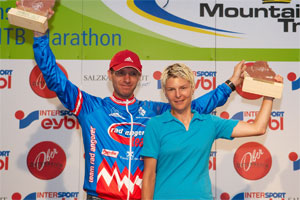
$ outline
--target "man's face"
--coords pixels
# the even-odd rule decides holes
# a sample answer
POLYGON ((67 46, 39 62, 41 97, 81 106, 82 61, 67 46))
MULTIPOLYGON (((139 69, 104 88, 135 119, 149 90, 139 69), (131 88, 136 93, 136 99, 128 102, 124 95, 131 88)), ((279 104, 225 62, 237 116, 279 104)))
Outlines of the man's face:
POLYGON ((120 98, 124 99, 128 99, 133 96, 133 94, 141 75, 137 70, 131 67, 126 67, 116 71, 110 71, 109 69, 108 74, 109 78, 112 82, 112 83, 114 90, 115 95, 120 98))
POLYGON ((172 110, 178 113, 181 113, 191 108, 191 104, 192 98, 194 92, 189 81, 180 77, 176 78, 171 77, 173 78, 169 78, 166 82, 165 89, 165 94, 171 106, 172 110))

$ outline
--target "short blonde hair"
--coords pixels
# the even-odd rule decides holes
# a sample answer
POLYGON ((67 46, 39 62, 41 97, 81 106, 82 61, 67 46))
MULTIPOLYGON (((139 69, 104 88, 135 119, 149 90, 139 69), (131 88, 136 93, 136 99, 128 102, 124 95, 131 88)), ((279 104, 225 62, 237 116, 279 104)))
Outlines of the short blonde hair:
POLYGON ((180 77, 190 82, 192 90, 193 89, 195 88, 194 75, 194 74, 190 68, 184 64, 180 63, 176 63, 167 67, 166 67, 162 73, 161 78, 162 89, 165 91, 165 87, 166 83, 169 78, 173 78, 180 77))

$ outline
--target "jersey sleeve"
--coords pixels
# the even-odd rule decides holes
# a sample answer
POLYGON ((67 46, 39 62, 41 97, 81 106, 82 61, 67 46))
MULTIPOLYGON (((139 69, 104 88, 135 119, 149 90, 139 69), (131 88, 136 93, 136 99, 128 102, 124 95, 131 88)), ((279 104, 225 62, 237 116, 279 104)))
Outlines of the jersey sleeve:
POLYGON ((148 122, 145 130, 143 142, 143 145, 140 156, 141 155, 143 157, 151 157, 157 159, 158 157, 160 145, 158 132, 157 129, 157 124, 156 124, 154 119, 152 119, 148 121, 148 122))
POLYGON ((171 108, 169 103, 160 102, 152 101, 143 101, 146 107, 151 110, 155 113, 155 117, 157 115, 159 115, 163 113, 169 109, 171 108))
POLYGON ((229 97, 232 91, 231 90, 225 83, 224 83, 220 85, 215 89, 204 95, 199 97, 192 102, 192 109, 193 109, 200 113, 207 114, 211 113, 215 108, 221 106, 225 104, 229 97))
POLYGON ((82 93, 77 86, 70 82, 62 71, 56 63, 55 57, 50 48, 49 43, 49 38, 45 35, 41 37, 35 37, 33 47, 35 59, 38 66, 42 73, 48 88, 56 93, 63 105, 77 116, 80 112, 83 100, 82 93))

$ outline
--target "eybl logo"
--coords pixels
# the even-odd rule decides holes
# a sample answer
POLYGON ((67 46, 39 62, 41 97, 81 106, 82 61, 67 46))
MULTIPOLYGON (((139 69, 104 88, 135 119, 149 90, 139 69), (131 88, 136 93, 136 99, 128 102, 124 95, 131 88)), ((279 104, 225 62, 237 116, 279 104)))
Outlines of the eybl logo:
POLYGON ((16 111, 15 116, 19 121, 19 129, 23 129, 27 127, 33 122, 41 119, 42 117, 43 119, 41 122, 41 127, 45 129, 59 129, 63 127, 67 129, 79 129, 79 124, 78 120, 74 117, 74 114, 67 110, 37 110, 30 113, 25 117, 25 113, 21 110, 17 110, 19 111, 16 111))
POLYGON ((12 74, 13 70, 0 70, 0 89, 6 89, 4 88, 11 89, 12 81, 12 74))
MULTIPOLYGON (((284 111, 275 111, 271 112, 271 115, 268 126, 270 130, 276 131, 274 130, 280 130, 280 131, 284 130, 284 111)), ((233 115, 231 118, 232 119, 244 121, 252 123, 258 113, 258 111, 242 111, 233 115)), ((220 117, 225 119, 229 119, 230 117, 228 112, 225 111, 220 114, 220 117)))
POLYGON ((209 170, 215 171, 216 169, 216 151, 211 151, 210 155, 209 164, 209 170))
MULTIPOLYGON (((216 72, 214 71, 193 71, 193 72, 195 76, 195 89, 201 88, 204 90, 212 90, 216 88, 216 72)), ((161 89, 161 87, 162 87, 160 78, 162 73, 160 71, 156 71, 153 73, 153 77, 156 81, 157 79, 157 89, 161 89)))
POLYGON ((9 165, 9 157, 10 151, 0 151, 0 171, 2 170, 6 170, 7 172, 9 165))
POLYGON ((288 80, 291 82, 292 90, 295 91, 293 90, 298 90, 300 87, 300 78, 297 79, 297 77, 295 73, 294 72, 290 72, 287 76, 288 80))
POLYGON ((157 79, 157 89, 161 89, 161 80, 160 80, 162 73, 160 71, 156 71, 153 73, 153 77, 156 81, 157 79))
POLYGON ((216 71, 193 71, 194 74, 196 78, 195 77, 196 81, 195 86, 196 90, 199 86, 203 89, 206 90, 212 90, 216 88, 216 71))
POLYGON ((300 170, 300 159, 298 159, 298 154, 294 152, 292 152, 289 154, 289 158, 293 163, 293 170, 295 171, 300 170))

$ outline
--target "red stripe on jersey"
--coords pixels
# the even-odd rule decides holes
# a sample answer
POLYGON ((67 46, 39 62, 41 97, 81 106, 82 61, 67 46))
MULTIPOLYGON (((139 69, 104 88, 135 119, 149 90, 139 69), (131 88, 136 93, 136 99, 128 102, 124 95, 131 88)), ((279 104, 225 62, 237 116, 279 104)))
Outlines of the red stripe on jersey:
POLYGON ((74 113, 77 117, 78 116, 81 110, 83 101, 82 94, 80 90, 79 89, 78 87, 78 93, 74 109, 70 112, 74 113))

